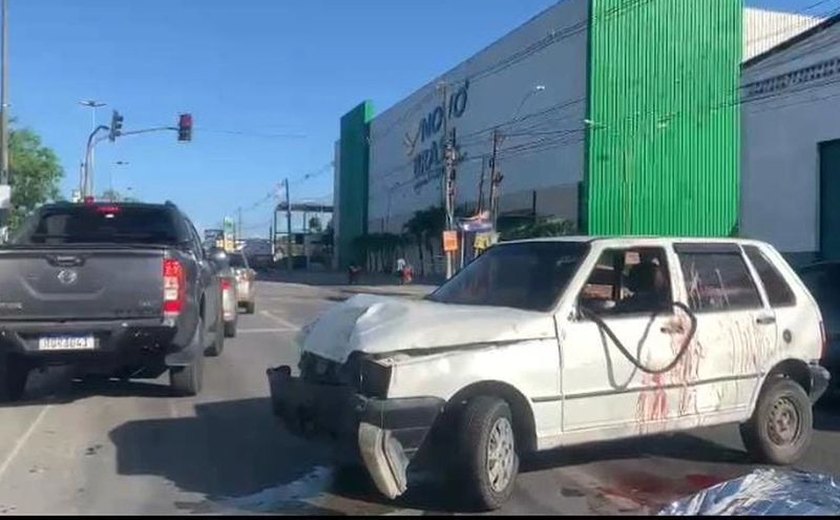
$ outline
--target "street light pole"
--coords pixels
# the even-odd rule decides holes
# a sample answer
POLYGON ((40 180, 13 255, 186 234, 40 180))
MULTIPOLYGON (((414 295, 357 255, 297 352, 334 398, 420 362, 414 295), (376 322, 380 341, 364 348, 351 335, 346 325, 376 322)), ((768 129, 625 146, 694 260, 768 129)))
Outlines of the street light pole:
MULTIPOLYGON (((86 107, 91 108, 91 132, 95 132, 97 128, 97 116, 96 118, 97 108, 107 106, 107 104, 103 102, 99 102, 91 99, 92 100, 80 101, 79 104, 86 107)), ((93 167, 95 150, 90 149, 88 154, 86 154, 84 172, 83 191, 87 189, 87 178, 93 174, 93 167)))

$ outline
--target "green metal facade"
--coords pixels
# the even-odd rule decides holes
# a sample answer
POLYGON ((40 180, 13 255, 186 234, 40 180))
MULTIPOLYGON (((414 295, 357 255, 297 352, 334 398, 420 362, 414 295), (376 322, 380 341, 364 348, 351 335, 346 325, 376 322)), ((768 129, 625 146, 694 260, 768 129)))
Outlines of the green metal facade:
POLYGON ((345 267, 354 260, 353 240, 367 232, 369 161, 369 124, 373 116, 373 106, 369 101, 365 101, 343 116, 340 123, 340 157, 339 196, 340 204, 337 209, 340 229, 337 239, 337 249, 340 267, 345 267))
POLYGON ((728 235, 737 226, 740 176, 740 110, 737 103, 742 47, 742 0, 591 0, 590 30, 587 168, 584 183, 582 220, 589 235, 640 234, 710 236, 728 235))

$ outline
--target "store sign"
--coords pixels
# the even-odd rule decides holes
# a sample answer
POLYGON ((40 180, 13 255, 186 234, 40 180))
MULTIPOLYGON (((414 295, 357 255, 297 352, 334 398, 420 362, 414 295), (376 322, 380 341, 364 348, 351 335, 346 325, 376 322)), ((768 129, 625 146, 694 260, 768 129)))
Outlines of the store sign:
MULTIPOLYGON (((446 106, 438 105, 419 121, 413 138, 407 133, 405 137, 406 152, 408 156, 413 158, 413 170, 415 181, 415 189, 418 189, 432 180, 440 177, 442 173, 446 140, 443 130, 445 119, 450 129, 454 129, 453 122, 463 116, 468 105, 469 80, 462 85, 446 99, 446 106), (418 146, 425 146, 421 150, 417 151, 418 146)), ((457 154, 460 158, 460 154, 456 143, 455 147, 457 154)))
POLYGON ((443 251, 449 253, 458 251, 458 236, 456 231, 448 230, 443 232, 443 251))

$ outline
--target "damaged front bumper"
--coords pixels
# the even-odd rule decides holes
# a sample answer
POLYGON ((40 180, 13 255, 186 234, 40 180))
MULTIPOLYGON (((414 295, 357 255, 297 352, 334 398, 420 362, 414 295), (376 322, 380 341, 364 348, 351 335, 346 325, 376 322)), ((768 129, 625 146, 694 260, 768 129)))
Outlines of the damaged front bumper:
POLYGON ((339 444, 347 443, 362 461, 380 492, 391 499, 403 494, 407 487, 407 467, 424 442, 445 404, 442 399, 433 397, 394 399, 382 399, 366 397, 350 386, 312 383, 291 375, 291 369, 287 365, 267 370, 270 387, 273 410, 291 432, 302 437, 329 439, 339 444))

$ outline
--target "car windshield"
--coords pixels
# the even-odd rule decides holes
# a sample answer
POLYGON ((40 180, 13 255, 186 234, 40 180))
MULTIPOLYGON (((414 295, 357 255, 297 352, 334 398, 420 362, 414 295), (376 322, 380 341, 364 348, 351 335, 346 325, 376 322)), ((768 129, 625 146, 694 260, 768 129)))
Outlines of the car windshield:
POLYGON ((23 227, 20 232, 11 242, 17 245, 28 245, 43 244, 48 245, 112 243, 129 244, 133 243, 175 245, 188 239, 188 235, 176 218, 173 211, 163 207, 149 206, 67 205, 69 206, 49 208, 35 214, 23 227))
POLYGON ((589 248, 586 242, 528 242, 499 245, 490 249, 427 298, 432 301, 453 304, 509 307, 535 311, 546 311, 551 309, 570 280, 589 248))

